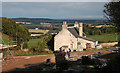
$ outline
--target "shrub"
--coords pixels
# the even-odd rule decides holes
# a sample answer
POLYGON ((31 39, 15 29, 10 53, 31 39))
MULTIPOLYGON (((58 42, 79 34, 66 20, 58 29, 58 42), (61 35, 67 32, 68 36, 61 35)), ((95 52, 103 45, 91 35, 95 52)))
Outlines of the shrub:
POLYGON ((43 52, 44 50, 47 46, 46 42, 43 38, 42 40, 38 42, 36 50, 39 52, 43 52))
POLYGON ((23 49, 27 49, 28 47, 28 43, 26 41, 23 45, 23 49))

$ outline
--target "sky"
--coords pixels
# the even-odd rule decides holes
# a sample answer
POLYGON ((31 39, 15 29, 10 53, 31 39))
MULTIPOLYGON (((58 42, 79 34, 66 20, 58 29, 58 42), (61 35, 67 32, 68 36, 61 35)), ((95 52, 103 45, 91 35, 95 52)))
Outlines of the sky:
MULTIPOLYGON (((110 0, 2 0, 2 2, 107 2, 112 1, 110 0)), ((114 1, 119 1, 117 0, 112 0, 114 1)))
POLYGON ((67 18, 72 19, 101 19, 105 17, 103 17, 104 15, 103 11, 104 9, 104 4, 107 2, 3 2, 2 5, 2 16, 4 17, 8 17, 10 18, 15 17, 19 18, 17 17, 25 17, 40 18, 45 18, 60 19, 69 19, 67 18))

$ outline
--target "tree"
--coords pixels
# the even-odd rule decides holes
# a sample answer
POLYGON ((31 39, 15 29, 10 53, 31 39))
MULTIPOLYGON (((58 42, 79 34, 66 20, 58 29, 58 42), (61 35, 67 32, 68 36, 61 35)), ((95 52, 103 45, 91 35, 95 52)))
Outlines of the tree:
POLYGON ((118 39, 119 43, 118 41, 118 45, 120 45, 120 1, 116 2, 110 2, 106 4, 105 4, 104 8, 105 6, 104 12, 106 17, 110 22, 115 23, 113 24, 117 27, 118 39))
MULTIPOLYGON (((105 5, 106 10, 105 8, 104 12, 105 14, 108 19, 109 20, 113 23, 115 23, 113 24, 117 27, 118 39, 118 44, 120 47, 120 1, 116 2, 110 2, 106 4, 105 5)), ((117 55, 117 57, 115 57, 111 60, 109 65, 112 71, 114 71, 114 73, 120 73, 120 67, 119 62, 120 64, 119 58, 120 60, 120 55, 117 55)))
POLYGON ((54 51, 54 39, 55 35, 50 35, 46 38, 44 39, 47 41, 47 45, 50 50, 54 51))
POLYGON ((2 17, 2 33, 3 33, 11 37, 13 37, 13 38, 15 41, 17 37, 17 43, 18 47, 22 42, 29 40, 30 36, 30 32, 29 34, 28 29, 21 26, 17 24, 16 23, 14 20, 6 18, 7 17, 2 17))

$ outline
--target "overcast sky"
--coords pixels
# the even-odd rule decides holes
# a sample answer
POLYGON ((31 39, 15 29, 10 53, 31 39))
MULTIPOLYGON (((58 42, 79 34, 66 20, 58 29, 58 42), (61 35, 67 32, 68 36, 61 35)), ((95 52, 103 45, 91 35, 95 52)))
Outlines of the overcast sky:
POLYGON ((2 16, 7 17, 44 17, 58 19, 58 18, 62 19, 69 18, 75 18, 84 19, 88 19, 103 18, 103 11, 105 2, 3 2, 2 5, 2 14, 3 12, 2 16))
MULTIPOLYGON (((108 2, 112 0, 110 0, 2 0, 2 2, 108 2)), ((119 0, 115 0, 113 1, 117 1, 119 0)))

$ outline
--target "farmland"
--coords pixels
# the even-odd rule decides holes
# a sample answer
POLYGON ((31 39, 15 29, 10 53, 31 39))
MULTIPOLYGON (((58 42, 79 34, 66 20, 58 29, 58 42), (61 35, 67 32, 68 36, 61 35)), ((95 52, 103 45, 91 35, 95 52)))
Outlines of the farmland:
POLYGON ((37 29, 29 29, 29 31, 31 34, 31 36, 39 36, 43 34, 45 34, 49 32, 49 30, 45 30, 37 29))
POLYGON ((29 32, 37 33, 41 33, 45 34, 50 30, 46 30, 36 29, 29 29, 29 32))
POLYGON ((36 47, 39 41, 43 40, 43 38, 40 38, 36 39, 30 39, 28 43, 28 47, 30 48, 31 47, 36 47))
POLYGON ((115 34, 105 34, 101 35, 96 35, 88 36, 86 37, 91 38, 97 40, 101 43, 106 42, 113 42, 117 41, 117 35, 115 34))
MULTIPOLYGON (((106 34, 102 35, 96 35, 88 36, 86 37, 91 38, 97 40, 101 43, 102 42, 112 42, 117 41, 116 36, 116 34, 106 34)), ((30 39, 28 43, 28 47, 36 47, 39 41, 43 40, 43 38, 39 38, 35 39, 30 39)))

